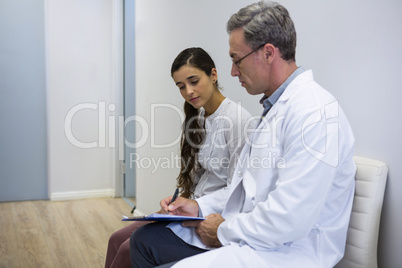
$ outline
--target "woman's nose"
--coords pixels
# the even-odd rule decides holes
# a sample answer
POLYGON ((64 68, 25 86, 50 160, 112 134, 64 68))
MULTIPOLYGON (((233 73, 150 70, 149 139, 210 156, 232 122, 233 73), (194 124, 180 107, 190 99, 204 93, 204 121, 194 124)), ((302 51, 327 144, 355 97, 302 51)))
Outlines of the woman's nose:
POLYGON ((194 92, 193 88, 191 86, 187 86, 186 89, 186 93, 185 91, 186 95, 191 96, 194 92))

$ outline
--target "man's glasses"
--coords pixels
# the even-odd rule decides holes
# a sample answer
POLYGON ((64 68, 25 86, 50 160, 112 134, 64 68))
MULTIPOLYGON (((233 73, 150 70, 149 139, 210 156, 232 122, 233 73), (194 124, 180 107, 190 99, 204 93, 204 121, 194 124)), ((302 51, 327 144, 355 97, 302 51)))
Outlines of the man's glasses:
POLYGON ((232 60, 233 62, 236 66, 237 67, 239 67, 239 65, 243 59, 244 60, 247 57, 255 52, 264 46, 266 45, 264 44, 261 45, 256 48, 257 49, 252 50, 252 51, 241 58, 239 60, 235 61, 232 60))

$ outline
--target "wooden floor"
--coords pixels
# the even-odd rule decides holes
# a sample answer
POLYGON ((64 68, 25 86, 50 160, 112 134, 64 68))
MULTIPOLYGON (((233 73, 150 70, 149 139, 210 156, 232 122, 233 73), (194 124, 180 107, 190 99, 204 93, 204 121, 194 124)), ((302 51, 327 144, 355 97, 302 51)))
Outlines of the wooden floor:
POLYGON ((108 239, 112 233, 128 223, 121 221, 122 215, 130 215, 131 207, 122 198, 103 198, 101 199, 91 199, 68 201, 35 201, 0 203, 0 267, 10 268, 15 267, 76 267, 104 267, 108 239))

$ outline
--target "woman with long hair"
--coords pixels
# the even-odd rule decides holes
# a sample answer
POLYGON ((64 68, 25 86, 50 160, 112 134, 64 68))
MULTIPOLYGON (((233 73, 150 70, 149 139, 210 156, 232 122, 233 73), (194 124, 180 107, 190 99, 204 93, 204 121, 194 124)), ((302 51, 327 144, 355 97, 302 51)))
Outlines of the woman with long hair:
MULTIPOLYGON (((185 119, 182 126, 181 149, 181 170, 176 182, 182 197, 195 199, 214 192, 229 185, 235 168, 235 163, 246 140, 247 129, 253 128, 254 124, 249 113, 243 108, 222 95, 219 88, 217 71, 214 62, 207 52, 201 48, 189 48, 182 51, 173 62, 171 69, 171 75, 185 101, 184 105, 185 119)), ((135 222, 113 233, 109 240, 105 267, 131 267, 129 245, 130 235, 138 228, 147 223, 141 222, 135 222)))

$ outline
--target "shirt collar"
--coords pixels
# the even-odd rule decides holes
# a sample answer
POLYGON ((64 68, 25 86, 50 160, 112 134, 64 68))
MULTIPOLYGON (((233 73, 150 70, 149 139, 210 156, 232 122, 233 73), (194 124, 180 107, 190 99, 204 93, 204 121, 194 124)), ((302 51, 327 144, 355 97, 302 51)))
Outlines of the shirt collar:
POLYGON ((264 114, 274 105, 283 93, 288 86, 297 76, 305 71, 304 67, 301 66, 296 69, 286 80, 272 95, 268 97, 265 94, 261 99, 259 103, 263 105, 264 109, 264 114))

